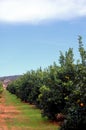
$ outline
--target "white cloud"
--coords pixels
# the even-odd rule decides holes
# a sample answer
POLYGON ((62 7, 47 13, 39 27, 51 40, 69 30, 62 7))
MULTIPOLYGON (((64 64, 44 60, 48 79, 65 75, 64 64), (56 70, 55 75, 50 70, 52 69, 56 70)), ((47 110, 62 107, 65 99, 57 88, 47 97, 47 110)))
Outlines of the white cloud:
POLYGON ((0 0, 0 21, 5 22, 22 22, 37 23, 41 21, 54 20, 52 19, 61 20, 66 20, 71 19, 77 17, 86 16, 86 0, 0 0))

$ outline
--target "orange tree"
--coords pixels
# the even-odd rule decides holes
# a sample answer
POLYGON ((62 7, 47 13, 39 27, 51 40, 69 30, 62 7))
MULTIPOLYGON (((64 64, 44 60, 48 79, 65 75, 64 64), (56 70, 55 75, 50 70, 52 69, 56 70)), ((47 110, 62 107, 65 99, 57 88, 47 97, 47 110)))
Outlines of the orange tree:
POLYGON ((0 96, 2 94, 3 90, 3 85, 1 81, 0 83, 0 96))
POLYGON ((66 120, 61 128, 61 130, 82 130, 80 129, 86 130, 86 52, 84 48, 82 43, 82 39, 80 35, 79 37, 79 50, 81 58, 81 63, 77 63, 76 68, 76 76, 74 81, 73 82, 73 88, 66 101, 66 105, 65 110, 66 120))
POLYGON ((70 93, 73 88, 72 83, 73 85, 73 81, 75 77, 75 66, 73 62, 74 61, 73 58, 73 50, 70 48, 65 54, 64 56, 62 52, 61 51, 60 58, 60 62, 61 66, 57 66, 55 63, 51 66, 49 66, 47 72, 48 72, 47 76, 48 75, 45 83, 40 89, 40 91, 39 98, 38 98, 42 107, 42 114, 43 116, 47 116, 50 120, 57 120, 56 116, 58 113, 62 113, 65 108, 66 104, 66 100, 70 93))
POLYGON ((80 129, 86 130, 86 67, 81 65, 79 66, 78 67, 77 72, 77 76, 76 76, 74 84, 73 83, 74 88, 71 92, 66 101, 65 114, 67 118, 66 119, 66 124, 65 122, 61 129, 62 130, 82 130, 80 129))

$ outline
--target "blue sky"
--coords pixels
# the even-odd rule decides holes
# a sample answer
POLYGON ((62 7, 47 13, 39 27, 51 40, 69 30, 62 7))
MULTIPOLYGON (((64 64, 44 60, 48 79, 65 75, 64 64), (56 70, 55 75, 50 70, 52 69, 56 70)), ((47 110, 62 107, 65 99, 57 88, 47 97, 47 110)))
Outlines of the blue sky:
POLYGON ((58 65, 58 63, 60 52, 59 54, 60 49, 63 53, 66 51, 71 47, 74 51, 74 58, 77 59, 79 58, 78 47, 78 40, 77 42, 78 35, 81 35, 83 38, 84 47, 86 48, 86 1, 84 0, 76 0, 76 2, 73 0, 43 0, 11 0, 1 0, 0 3, 0 76, 4 76, 21 74, 25 73, 30 70, 34 69, 35 70, 39 68, 40 67, 45 68, 52 64, 53 64, 54 60, 58 65))

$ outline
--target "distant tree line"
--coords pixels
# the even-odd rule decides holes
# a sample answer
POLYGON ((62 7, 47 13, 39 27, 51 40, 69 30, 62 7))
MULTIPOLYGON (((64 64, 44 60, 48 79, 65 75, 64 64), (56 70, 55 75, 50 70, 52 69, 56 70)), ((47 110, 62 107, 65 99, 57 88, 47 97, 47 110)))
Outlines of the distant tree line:
POLYGON ((27 73, 20 77, 19 78, 8 85, 7 90, 13 94, 14 94, 23 101, 36 105, 37 107, 41 109, 42 116, 44 117, 48 117, 48 119, 52 120, 61 121, 61 117, 59 120, 58 115, 59 114, 61 114, 65 116, 64 121, 61 127, 61 130, 82 130, 80 129, 86 130, 86 51, 83 45, 81 36, 79 36, 78 40, 79 46, 78 50, 79 50, 81 60, 79 61, 78 59, 76 63, 74 61, 74 57, 73 50, 74 49, 70 48, 67 50, 64 55, 61 51, 60 53, 59 60, 60 65, 57 65, 54 61, 53 65, 51 65, 43 70, 40 68, 37 70, 36 71, 32 70, 27 72, 27 73))

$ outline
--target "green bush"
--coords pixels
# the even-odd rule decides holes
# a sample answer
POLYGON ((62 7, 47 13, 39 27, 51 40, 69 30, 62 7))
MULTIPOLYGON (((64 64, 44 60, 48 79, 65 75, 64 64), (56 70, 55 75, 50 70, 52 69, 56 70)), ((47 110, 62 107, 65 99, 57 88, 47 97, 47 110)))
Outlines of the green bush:
POLYGON ((4 84, 0 83, 0 97, 3 91, 3 85, 4 84))

